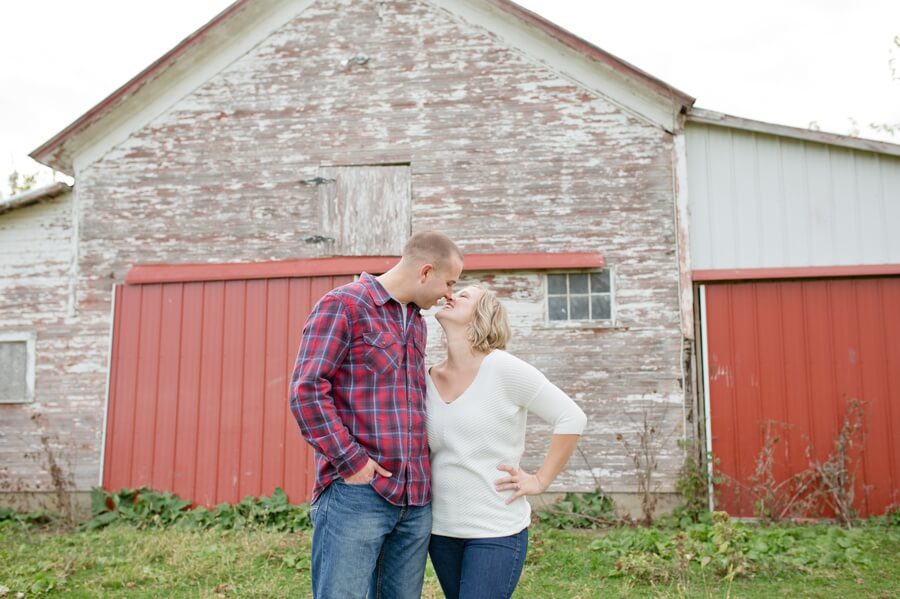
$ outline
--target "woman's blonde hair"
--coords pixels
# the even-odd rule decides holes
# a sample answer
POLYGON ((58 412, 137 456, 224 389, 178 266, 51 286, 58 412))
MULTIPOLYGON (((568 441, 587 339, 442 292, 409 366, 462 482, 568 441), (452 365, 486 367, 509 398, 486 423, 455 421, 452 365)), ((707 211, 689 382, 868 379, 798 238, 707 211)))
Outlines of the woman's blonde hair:
POLYGON ((494 349, 505 349, 511 336, 506 310, 494 292, 479 286, 484 292, 477 303, 473 317, 467 331, 467 338, 474 349, 486 353, 494 349))

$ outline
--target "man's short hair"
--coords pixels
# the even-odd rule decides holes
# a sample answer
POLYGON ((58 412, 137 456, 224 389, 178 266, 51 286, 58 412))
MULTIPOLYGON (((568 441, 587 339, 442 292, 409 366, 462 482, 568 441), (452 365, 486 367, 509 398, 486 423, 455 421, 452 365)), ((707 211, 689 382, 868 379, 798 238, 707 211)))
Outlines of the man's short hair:
POLYGON ((435 231, 423 231, 413 234, 404 245, 402 256, 403 260, 412 260, 416 262, 431 263, 436 267, 443 266, 447 260, 454 256, 463 261, 464 257, 457 245, 448 237, 442 233, 435 231))

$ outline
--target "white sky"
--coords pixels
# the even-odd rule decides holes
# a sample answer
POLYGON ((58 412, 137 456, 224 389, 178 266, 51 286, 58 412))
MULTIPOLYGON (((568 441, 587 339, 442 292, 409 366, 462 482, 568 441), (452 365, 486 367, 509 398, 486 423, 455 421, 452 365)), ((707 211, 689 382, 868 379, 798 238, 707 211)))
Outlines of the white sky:
MULTIPOLYGON (((856 118, 860 135, 900 143, 900 136, 882 135, 868 128, 870 122, 900 124, 900 49, 893 41, 900 33, 900 0, 760 0, 738 3, 707 0, 633 0, 629 2, 598 0, 519 0, 520 4, 698 99, 697 106, 740 116, 801 127, 815 120, 823 130, 851 134, 856 118), (892 76, 888 60, 895 57, 897 73, 892 76)), ((43 169, 26 155, 92 107, 230 4, 232 0, 156 0, 152 3, 115 0, 1 0, 0 11, 0 191, 7 192, 7 174, 15 168, 29 174, 43 169)), ((50 180, 45 168, 41 180, 50 180)))

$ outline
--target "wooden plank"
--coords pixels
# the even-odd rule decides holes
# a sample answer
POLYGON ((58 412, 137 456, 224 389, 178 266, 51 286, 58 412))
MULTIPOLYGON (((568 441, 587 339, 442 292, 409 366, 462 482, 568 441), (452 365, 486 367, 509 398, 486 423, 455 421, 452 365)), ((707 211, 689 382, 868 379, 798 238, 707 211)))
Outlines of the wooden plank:
POLYGON ((153 461, 155 456, 155 437, 157 401, 162 299, 162 289, 160 285, 143 286, 140 319, 140 342, 138 352, 137 379, 134 397, 135 405, 134 417, 132 466, 129 485, 135 487, 152 486, 153 461))
POLYGON ((176 457, 177 416, 179 405, 179 376, 183 305, 183 286, 179 284, 165 284, 162 290, 162 303, 157 396, 157 406, 155 432, 155 450, 151 488, 168 491, 173 488, 176 457))
POLYGON ((890 468, 890 477, 892 481, 890 505, 897 505, 900 492, 900 442, 897 438, 897 431, 900 431, 900 278, 891 278, 880 281, 880 295, 883 319, 883 353, 888 375, 887 386, 887 398, 885 405, 887 428, 885 435, 888 441, 886 448, 888 453, 890 468))
MULTIPOLYGON (((207 281, 248 280, 318 276, 358 275, 362 272, 379 273, 384 272, 396 264, 399 258, 395 256, 341 256, 337 257, 260 262, 209 264, 150 264, 133 266, 126 275, 125 282, 132 285, 153 283, 207 281)), ((566 269, 595 269, 604 267, 603 255, 594 252, 534 253, 516 253, 470 254, 465 256, 465 272, 486 271, 566 269)), ((896 268, 900 273, 900 264, 896 268)))
POLYGON ((777 284, 781 293, 781 310, 778 315, 780 327, 780 340, 784 350, 784 370, 791 374, 785 378, 784 392, 779 399, 785 406, 786 417, 782 422, 789 424, 786 432, 787 448, 787 462, 790 473, 803 471, 808 465, 806 450, 809 441, 808 432, 811 427, 812 412, 819 407, 811 392, 810 381, 813 375, 809 368, 807 344, 808 324, 805 317, 804 292, 804 282, 788 281, 777 284))
POLYGON ((201 354, 203 335, 204 283, 188 283, 183 286, 182 329, 179 354, 178 397, 178 407, 175 425, 176 437, 175 451, 176 455, 172 491, 183 498, 194 500, 194 493, 196 486, 196 474, 198 470, 197 449, 201 379, 201 354))
POLYGON ((124 286, 116 286, 115 308, 113 332, 111 347, 109 395, 108 394, 104 453, 102 479, 102 485, 106 488, 115 488, 116 478, 113 473, 116 469, 115 460, 119 453, 115 447, 117 429, 115 425, 119 410, 118 405, 122 390, 120 386, 122 376, 126 369, 122 351, 123 339, 128 337, 123 327, 124 297, 124 286))
POLYGON ((243 385, 243 364, 244 354, 246 281, 230 281, 225 283, 224 314, 224 329, 221 349, 222 355, 222 381, 220 415, 220 424, 218 432, 219 457, 217 475, 216 503, 235 503, 241 500, 239 485, 241 456, 243 385))
POLYGON ((774 279, 842 277, 881 276, 900 275, 900 264, 873 264, 871 265, 848 265, 813 267, 763 268, 733 269, 701 269, 692 271, 692 279, 696 282, 703 282, 774 279))
POLYGON ((140 319, 142 300, 142 289, 135 287, 122 289, 122 317, 119 331, 120 339, 118 343, 117 369, 115 393, 110 399, 112 409, 109 440, 110 459, 107 463, 108 473, 106 479, 110 489, 117 490, 130 485, 132 473, 133 443, 136 405, 135 399, 138 374, 138 357, 140 345, 140 319))
POLYGON ((277 487, 284 486, 285 440, 284 404, 288 401, 287 380, 290 375, 285 368, 287 350, 287 290, 288 284, 286 279, 268 280, 268 289, 265 327, 266 333, 264 373, 265 389, 262 397, 263 407, 263 421, 261 494, 270 495, 277 487))
POLYGON ((866 503, 867 513, 879 513, 892 503, 892 489, 896 489, 898 480, 892 471, 892 456, 896 456, 894 437, 891 433, 891 401, 888 368, 889 364, 885 353, 888 331, 885 326, 887 322, 882 303, 883 281, 872 279, 857 281, 856 288, 858 311, 859 355, 861 382, 860 398, 865 400, 867 436, 867 449, 879 448, 864 455, 864 469, 861 473, 868 488, 862 497, 866 503))
POLYGON ((224 311, 224 282, 210 282, 204 284, 202 344, 200 350, 200 382, 198 404, 198 425, 196 434, 197 460, 195 479, 195 486, 192 498, 197 504, 209 507, 215 505, 218 473, 220 416, 221 408, 220 398, 222 387, 222 351, 224 311))
POLYGON ((243 497, 248 495, 259 496, 262 491, 263 442, 264 438, 263 425, 265 386, 267 285, 266 280, 252 280, 247 282, 247 297, 245 307, 245 339, 243 350, 242 416, 239 496, 243 497))
MULTIPOLYGON (((308 455, 312 451, 302 438, 295 420, 290 410, 290 403, 287 398, 284 402, 285 446, 285 457, 284 488, 292 504, 311 500, 311 491, 308 455)), ((286 331, 288 336, 286 357, 284 369, 289 375, 293 372, 300 341, 302 328, 312 306, 310 278, 295 278, 290 280, 288 292, 288 315, 286 331)), ((290 379, 288 379, 288 395, 290 395, 290 379)))

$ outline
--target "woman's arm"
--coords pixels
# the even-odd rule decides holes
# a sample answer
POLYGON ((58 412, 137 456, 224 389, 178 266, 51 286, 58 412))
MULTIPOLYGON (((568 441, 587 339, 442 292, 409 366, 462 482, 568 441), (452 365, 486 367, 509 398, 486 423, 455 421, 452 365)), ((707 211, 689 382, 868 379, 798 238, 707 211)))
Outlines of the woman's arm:
POLYGON ((507 465, 500 465, 497 469, 507 472, 509 476, 499 479, 495 483, 495 488, 499 491, 511 490, 516 492, 506 500, 507 505, 524 495, 539 495, 546 490, 564 468, 574 450, 581 434, 554 434, 551 439, 550 447, 543 463, 537 472, 533 474, 507 465))
POLYGON ((525 495, 538 495, 548 488, 566 465, 586 425, 586 415, 568 395, 554 385, 533 367, 522 362, 519 367, 521 371, 516 378, 520 386, 526 381, 531 383, 530 388, 523 394, 521 386, 517 395, 528 398, 520 405, 553 426, 553 434, 548 452, 542 465, 536 473, 532 474, 510 465, 500 465, 497 469, 505 472, 509 475, 495 481, 495 488, 499 491, 514 491, 513 495, 506 500, 507 505, 525 495))

